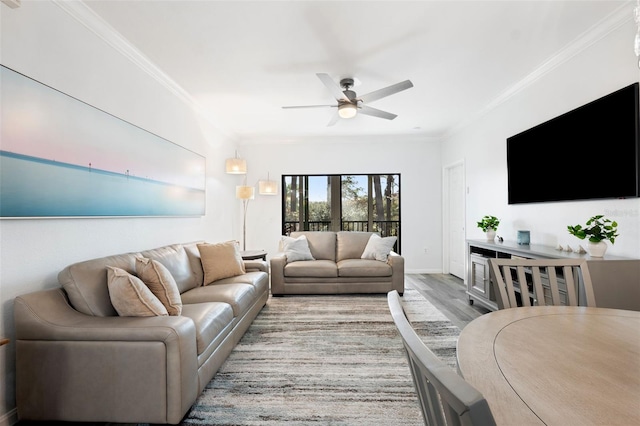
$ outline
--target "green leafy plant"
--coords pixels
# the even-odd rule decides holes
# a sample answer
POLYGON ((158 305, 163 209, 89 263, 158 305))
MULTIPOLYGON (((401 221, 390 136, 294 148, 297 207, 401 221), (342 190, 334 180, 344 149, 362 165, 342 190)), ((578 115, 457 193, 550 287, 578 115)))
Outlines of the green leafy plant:
POLYGON ((483 232, 488 232, 486 231, 490 228, 497 231, 500 221, 497 217, 488 215, 485 215, 482 219, 482 220, 477 222, 477 226, 482 229, 483 232))
POLYGON ((578 224, 574 226, 567 226, 568 231, 570 234, 582 239, 588 238, 588 241, 595 243, 605 240, 609 240, 613 245, 615 241, 615 238, 619 236, 617 232, 617 222, 606 218, 602 215, 597 215, 590 218, 586 223, 585 228, 578 224))

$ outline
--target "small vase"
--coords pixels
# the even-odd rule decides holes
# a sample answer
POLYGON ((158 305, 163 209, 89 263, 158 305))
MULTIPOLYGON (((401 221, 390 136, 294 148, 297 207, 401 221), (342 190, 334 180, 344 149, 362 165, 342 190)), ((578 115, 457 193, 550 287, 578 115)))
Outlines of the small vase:
POLYGON ((601 241, 596 243, 590 242, 588 242, 588 252, 591 257, 603 257, 608 247, 605 241, 601 241))
POLYGON ((487 240, 490 241, 494 241, 495 237, 496 237, 496 232, 495 230, 491 228, 487 228, 486 235, 487 240))

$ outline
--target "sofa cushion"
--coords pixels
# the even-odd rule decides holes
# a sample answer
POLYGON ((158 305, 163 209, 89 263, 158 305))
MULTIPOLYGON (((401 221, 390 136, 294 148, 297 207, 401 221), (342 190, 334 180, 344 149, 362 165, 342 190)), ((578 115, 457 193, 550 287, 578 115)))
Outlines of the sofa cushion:
POLYGON ((146 258, 152 259, 157 261, 167 268, 176 282, 178 288, 180 293, 197 286, 201 284, 194 273, 185 249, 180 243, 166 246, 141 252, 140 256, 146 258))
POLYGON ((67 294, 73 308, 87 315, 100 316, 114 316, 118 315, 110 299, 107 281, 107 266, 118 267, 130 273, 135 273, 135 255, 131 253, 123 254, 93 259, 76 263, 65 267, 58 275, 58 280, 67 294))
POLYGON ((336 258, 336 232, 302 231, 291 232, 290 236, 294 238, 304 235, 307 239, 312 256, 317 260, 330 260, 335 262, 336 258))
POLYGON ((238 283, 232 284, 220 284, 198 287, 181 294, 183 305, 194 303, 209 302, 223 302, 232 306, 234 317, 240 316, 247 312, 256 300, 256 291, 251 284, 238 283))
POLYGON ((337 241, 336 244, 336 261, 340 261, 346 259, 360 259, 365 248, 373 232, 361 232, 339 231, 336 236, 337 241))
POLYGON ((201 303, 185 304, 183 307, 183 315, 193 320, 196 332, 197 354, 202 354, 213 341, 218 338, 225 328, 229 327, 232 322, 234 317, 232 308, 229 304, 221 302, 210 302, 206 303, 201 303))
POLYGON ((326 278, 334 278, 338 276, 337 264, 333 261, 325 260, 317 260, 313 261, 288 263, 284 268, 284 277, 303 277, 326 278))
POLYGON ((253 271, 240 275, 219 280, 214 285, 225 284, 236 284, 240 283, 249 284, 253 286, 257 293, 268 292, 269 288, 269 276, 267 273, 260 271, 253 271))
POLYGON ((167 316, 168 312, 162 303, 140 279, 120 268, 107 266, 107 276, 108 288, 111 301, 114 307, 120 316, 167 316))
POLYGON ((372 234, 361 256, 362 259, 372 259, 384 262, 386 262, 391 251, 396 242, 397 237, 393 236, 383 238, 376 234, 372 234))
MULTIPOLYGON (((203 285, 204 279, 204 273, 201 260, 200 253, 196 245, 205 241, 198 241, 184 244, 183 246, 187 255, 191 269, 194 277, 195 285, 189 288, 194 288, 203 285)), ((189 289, 183 289, 181 293, 187 290, 189 289)))
POLYGON ((136 257, 136 274, 167 309, 168 314, 175 316, 180 315, 182 310, 182 303, 177 285, 173 277, 166 267, 156 260, 140 257, 136 257))
POLYGON ((337 263, 338 276, 343 277, 391 277, 393 271, 390 265, 386 263, 371 259, 346 259, 337 263))
POLYGON ((315 260, 310 251, 308 241, 305 235, 301 235, 296 238, 286 236, 282 236, 282 244, 283 250, 288 262, 304 261, 315 260))
POLYGON ((197 244, 198 249, 200 253, 204 274, 203 284, 208 285, 220 279, 231 277, 245 273, 244 264, 235 241, 227 241, 227 242, 212 244, 207 243, 197 244))

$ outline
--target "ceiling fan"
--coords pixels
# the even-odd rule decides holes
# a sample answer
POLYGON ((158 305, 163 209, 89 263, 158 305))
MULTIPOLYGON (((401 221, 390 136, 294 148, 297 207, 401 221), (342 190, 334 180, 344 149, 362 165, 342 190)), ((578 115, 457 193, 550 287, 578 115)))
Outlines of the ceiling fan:
POLYGON ((397 115, 368 106, 367 103, 380 99, 413 87, 413 83, 408 80, 359 96, 351 89, 354 84, 354 78, 345 78, 341 79, 339 85, 335 83, 331 77, 325 73, 316 73, 317 76, 337 100, 337 104, 329 105, 286 106, 282 106, 283 109, 329 107, 338 108, 338 114, 334 116, 328 125, 330 126, 336 123, 339 118, 351 118, 355 116, 359 113, 389 120, 393 120, 397 115))

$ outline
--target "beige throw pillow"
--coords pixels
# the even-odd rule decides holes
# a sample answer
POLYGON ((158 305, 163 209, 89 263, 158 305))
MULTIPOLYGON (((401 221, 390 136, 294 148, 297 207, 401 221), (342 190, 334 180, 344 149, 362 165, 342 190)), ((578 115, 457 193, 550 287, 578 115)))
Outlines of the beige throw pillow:
POLYGON ((162 303, 140 279, 119 268, 107 266, 109 296, 113 305, 120 316, 167 316, 168 312, 162 303))
POLYGON ((178 287, 173 277, 167 268, 158 261, 142 257, 136 257, 136 269, 137 275, 166 308, 169 315, 174 316, 180 316, 182 309, 182 303, 178 287))
POLYGON ((222 279, 244 274, 245 270, 244 263, 240 254, 236 241, 228 241, 223 243, 209 244, 210 243, 196 244, 200 253, 204 274, 204 280, 203 285, 208 285, 215 281, 222 279))
POLYGON ((372 234, 365 248, 361 257, 363 259, 374 259, 380 261, 386 262, 391 251, 397 239, 398 238, 394 236, 381 238, 378 234, 372 234))

